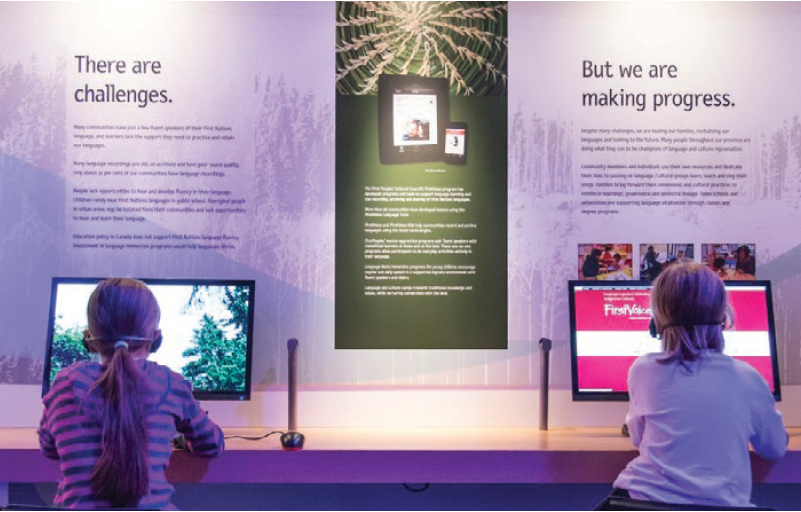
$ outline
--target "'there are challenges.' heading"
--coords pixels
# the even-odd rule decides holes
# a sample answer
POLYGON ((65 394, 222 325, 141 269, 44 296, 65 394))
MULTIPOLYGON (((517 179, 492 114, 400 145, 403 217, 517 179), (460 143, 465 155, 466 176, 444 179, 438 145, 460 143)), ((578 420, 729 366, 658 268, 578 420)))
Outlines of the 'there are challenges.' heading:
MULTIPOLYGON (((172 103, 172 99, 168 97, 167 90, 127 88, 120 87, 114 83, 106 83, 100 86, 91 85, 87 83, 74 91, 74 100, 79 103, 107 103, 130 104, 135 105, 140 108, 144 108, 151 104, 166 103, 172 103)), ((77 70, 79 74, 125 75, 129 72, 135 75, 161 75, 162 65, 159 60, 134 60, 131 66, 126 60, 118 60, 94 59, 87 55, 75 55, 74 58, 77 64, 77 70)))

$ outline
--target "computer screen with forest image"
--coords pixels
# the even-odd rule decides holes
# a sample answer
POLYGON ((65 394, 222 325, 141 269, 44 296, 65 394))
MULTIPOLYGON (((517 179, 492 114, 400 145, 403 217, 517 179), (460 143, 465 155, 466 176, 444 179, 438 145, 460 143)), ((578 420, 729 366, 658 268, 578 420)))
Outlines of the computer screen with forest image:
MULTIPOLYGON (((160 327, 163 341, 157 351, 149 355, 148 359, 163 365, 182 375, 193 384, 193 395, 200 400, 249 400, 251 364, 255 282, 250 280, 154 279, 142 279, 153 292, 161 309, 160 327)), ((46 356, 43 380, 43 394, 48 391, 53 380, 59 371, 80 360, 88 360, 97 356, 87 353, 83 343, 83 331, 88 328, 86 310, 89 298, 101 278, 67 278, 55 277, 52 285, 46 356)))

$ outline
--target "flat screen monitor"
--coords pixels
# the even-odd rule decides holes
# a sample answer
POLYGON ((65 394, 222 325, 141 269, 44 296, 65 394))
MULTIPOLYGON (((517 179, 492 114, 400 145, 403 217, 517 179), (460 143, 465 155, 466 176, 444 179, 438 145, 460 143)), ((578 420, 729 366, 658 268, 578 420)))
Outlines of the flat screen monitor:
MULTIPOLYGON (((636 358, 644 354, 662 351, 661 340, 651 337, 649 327, 651 317, 650 302, 651 283, 643 281, 594 282, 590 281, 569 281, 572 375, 573 400, 610 400, 625 401, 629 398, 627 384, 628 371, 636 358)), ((751 364, 766 380, 777 401, 781 398, 770 281, 725 281, 729 302, 734 312, 734 327, 723 332, 725 342, 724 353, 751 364)))
MULTIPOLYGON (((167 366, 193 383, 193 395, 199 400, 250 400, 250 391, 255 283, 251 280, 141 279, 153 291, 161 310, 160 328, 162 332, 163 342, 156 352, 150 354, 148 359, 167 366)), ((87 327, 87 306, 90 295, 102 278, 69 278, 55 277, 52 283, 45 363, 43 379, 43 394, 47 392, 57 372, 75 362, 96 357, 87 352, 82 343, 83 332, 87 327)))

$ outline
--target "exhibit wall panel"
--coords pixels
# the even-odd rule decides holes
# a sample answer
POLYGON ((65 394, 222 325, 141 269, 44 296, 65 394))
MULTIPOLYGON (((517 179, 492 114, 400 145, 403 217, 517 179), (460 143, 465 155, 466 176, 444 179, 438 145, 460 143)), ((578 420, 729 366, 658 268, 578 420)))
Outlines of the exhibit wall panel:
POLYGON ((801 100, 794 91, 801 78, 801 70, 789 64, 801 39, 795 27, 801 16, 801 5, 746 3, 563 3, 513 4, 510 32, 514 49, 511 60, 509 148, 510 338, 553 336, 556 387, 569 386, 568 309, 565 279, 582 279, 582 264, 591 248, 609 246, 623 257, 618 269, 598 276, 600 280, 641 278, 647 247, 655 246, 662 264, 675 257, 710 263, 723 256, 727 278, 773 280, 780 372, 784 384, 797 384, 801 376, 801 327, 798 256, 801 252, 801 100), (756 261, 755 272, 739 272, 733 253, 746 244, 756 261))
MULTIPOLYGON (((109 276, 253 279, 257 280, 253 379, 255 392, 278 395, 286 384, 286 339, 300 339, 299 376, 301 389, 380 396, 388 390, 421 395, 436 389, 508 391, 510 408, 519 404, 518 392, 535 396, 539 383, 538 339, 553 338, 551 386, 559 391, 571 387, 566 280, 578 277, 583 248, 593 244, 627 247, 628 277, 639 277, 643 244, 691 244, 700 260, 704 244, 755 246, 756 278, 773 280, 782 385, 801 385, 801 101, 797 93, 801 70, 795 64, 801 14, 799 3, 511 3, 508 7, 508 346, 507 350, 334 349, 336 11, 334 2, 84 4, 3 2, 0 6, 0 315, 0 385, 30 393, 41 381, 52 276, 109 276)), ((256 401, 223 410, 232 423, 266 423, 261 412, 282 410, 256 401)), ((313 421, 341 425, 348 420, 338 410, 314 404, 313 421)), ((456 423, 465 418, 445 408, 431 407, 431 424, 441 424, 448 412, 456 423)), ((578 422, 565 401, 565 423, 578 422)))
POLYGON ((15 383, 39 382, 44 348, 50 279, 55 276, 121 276, 160 278, 256 278, 259 307, 256 313, 254 382, 263 388, 285 380, 285 340, 290 337, 312 340, 325 337, 331 325, 333 242, 333 68, 330 64, 333 7, 329 3, 286 3, 84 4, 2 5, 2 156, 3 282, 8 291, 0 301, 8 329, 3 332, 1 381, 15 383))

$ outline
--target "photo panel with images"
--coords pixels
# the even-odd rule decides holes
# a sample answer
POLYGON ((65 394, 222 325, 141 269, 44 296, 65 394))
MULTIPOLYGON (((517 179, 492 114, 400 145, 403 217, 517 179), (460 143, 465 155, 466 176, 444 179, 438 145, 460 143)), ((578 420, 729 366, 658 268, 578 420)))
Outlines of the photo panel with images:
POLYGON ((701 249, 701 260, 706 264, 724 280, 756 280, 756 243, 704 243, 701 249))
POLYGON ((644 243, 640 245, 640 263, 639 267, 641 280, 652 281, 666 268, 671 264, 695 261, 694 254, 694 245, 691 243, 680 243, 676 244, 662 243, 644 243))
POLYGON ((633 244, 627 243, 588 243, 578 245, 578 278, 584 280, 633 280, 633 256, 632 252, 633 244))

